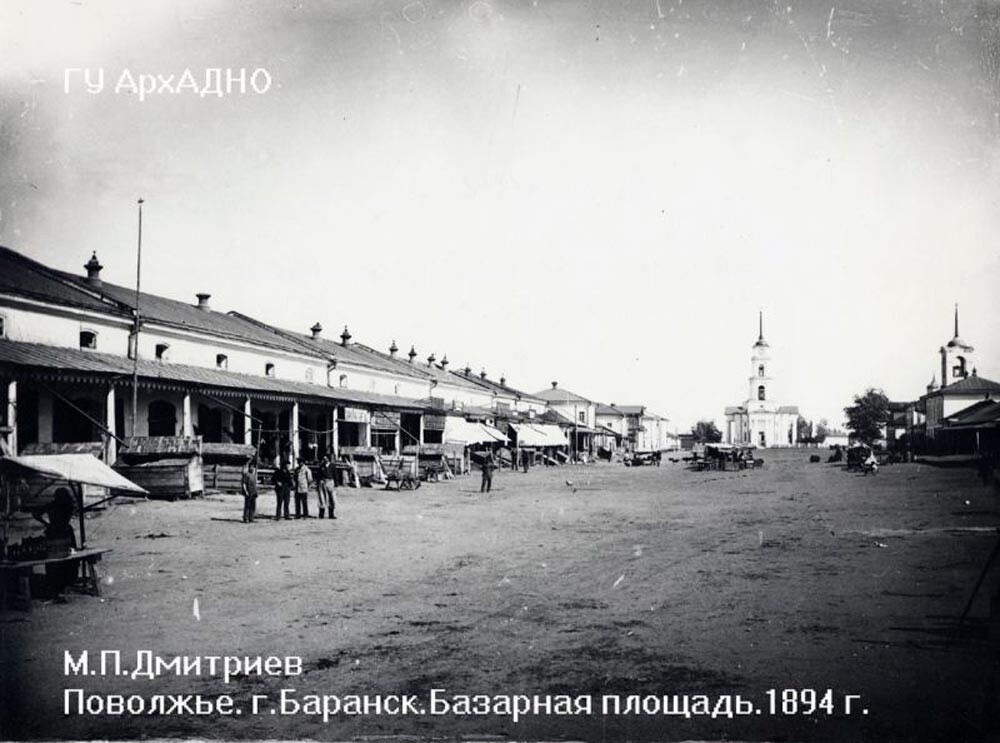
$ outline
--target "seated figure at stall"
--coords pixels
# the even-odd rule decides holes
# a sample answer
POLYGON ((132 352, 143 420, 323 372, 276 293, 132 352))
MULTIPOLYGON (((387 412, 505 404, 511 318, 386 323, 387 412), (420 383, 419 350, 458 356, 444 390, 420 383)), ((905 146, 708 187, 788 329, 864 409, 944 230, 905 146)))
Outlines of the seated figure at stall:
MULTIPOLYGON (((74 500, 68 488, 60 488, 55 491, 53 501, 43 513, 35 512, 34 517, 45 526, 44 537, 48 556, 69 556, 70 552, 77 548, 75 533, 72 524, 75 508, 74 500)), ((76 560, 46 564, 45 569, 45 583, 43 592, 58 598, 65 589, 76 582, 79 571, 79 564, 76 560)))

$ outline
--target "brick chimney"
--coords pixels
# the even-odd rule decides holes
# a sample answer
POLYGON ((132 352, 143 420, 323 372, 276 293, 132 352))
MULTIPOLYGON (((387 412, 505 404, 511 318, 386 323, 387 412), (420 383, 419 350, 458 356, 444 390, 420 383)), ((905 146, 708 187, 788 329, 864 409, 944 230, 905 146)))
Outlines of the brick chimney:
POLYGON ((344 329, 340 337, 342 346, 346 346, 352 337, 349 331, 347 326, 345 325, 344 329))
POLYGON ((389 354, 391 358, 396 358, 397 353, 399 349, 396 344, 395 340, 393 340, 389 348, 389 354))
POLYGON ((98 289, 102 288, 102 281, 100 277, 100 273, 103 267, 100 263, 96 256, 96 251, 94 251, 91 258, 84 266, 87 272, 87 282, 94 288, 98 289))
POLYGON ((323 329, 320 323, 316 322, 310 329, 311 333, 311 337, 315 340, 320 338, 323 329))
POLYGON ((211 295, 207 293, 197 293, 196 296, 198 300, 197 308, 204 311, 211 311, 211 308, 209 302, 211 295))

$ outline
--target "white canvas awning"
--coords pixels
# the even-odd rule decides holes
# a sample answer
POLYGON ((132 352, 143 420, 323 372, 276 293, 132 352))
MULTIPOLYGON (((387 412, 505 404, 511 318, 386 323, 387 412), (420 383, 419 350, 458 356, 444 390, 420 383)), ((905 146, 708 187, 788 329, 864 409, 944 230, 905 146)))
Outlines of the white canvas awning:
POLYGON ((452 416, 448 416, 445 421, 445 427, 443 435, 443 441, 450 442, 458 442, 466 444, 480 443, 507 442, 507 437, 497 429, 483 423, 468 421, 463 418, 452 416))
POLYGON ((523 424, 512 424, 518 435, 518 445, 523 447, 550 446, 568 446, 568 440, 559 426, 548 424, 523 424))
POLYGON ((495 440, 504 444, 509 444, 508 436, 498 429, 485 423, 478 423, 479 426, 489 435, 495 440))
MULTIPOLYGON (((89 485, 140 494, 147 494, 146 490, 133 483, 90 454, 56 454, 50 455, 0 456, 0 470, 10 471, 17 477, 38 477, 50 480, 54 483, 65 482, 80 486, 75 489, 75 499, 77 503, 77 515, 79 522, 79 543, 82 550, 86 545, 86 534, 84 513, 89 508, 84 504, 83 485, 89 485)), ((11 500, 8 498, 6 508, 12 509, 11 500)), ((21 500, 19 507, 24 509, 26 504, 21 500)))
POLYGON ((57 454, 53 455, 34 455, 0 457, 0 466, 12 466, 27 469, 40 476, 52 479, 109 488, 142 494, 147 494, 146 490, 136 485, 90 454, 57 454))

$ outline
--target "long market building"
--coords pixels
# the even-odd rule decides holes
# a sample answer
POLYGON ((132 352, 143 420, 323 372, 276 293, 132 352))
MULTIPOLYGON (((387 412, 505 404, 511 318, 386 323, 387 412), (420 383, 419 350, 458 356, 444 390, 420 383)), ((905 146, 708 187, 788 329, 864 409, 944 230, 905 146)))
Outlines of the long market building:
POLYGON ((215 310, 209 293, 197 293, 189 303, 102 281, 100 260, 92 254, 80 275, 54 269, 0 246, 0 435, 10 450, 98 442, 107 463, 114 463, 121 447, 130 439, 149 437, 196 437, 208 444, 254 446, 263 464, 272 464, 287 454, 292 460, 316 461, 322 453, 366 446, 387 454, 398 454, 409 446, 451 443, 499 445, 578 453, 591 450, 598 427, 593 403, 586 403, 586 421, 572 415, 549 394, 527 393, 471 368, 451 369, 446 355, 421 358, 414 347, 402 355, 394 340, 384 352, 354 341, 346 327, 337 339, 327 338, 319 321, 303 334, 278 328, 244 314, 215 310), (508 438, 498 442, 495 430, 508 438))
MULTIPOLYGON (((324 337, 319 322, 303 334, 279 329, 238 312, 219 312, 211 306, 209 293, 197 294, 191 304, 104 282, 98 257, 93 254, 79 275, 50 268, 9 249, 0 248, 0 434, 13 452, 28 446, 101 442, 105 460, 114 463, 121 443, 133 437, 199 437, 206 443, 253 445, 264 462, 274 462, 285 450, 294 459, 316 460, 323 451, 366 446, 397 454, 410 444, 440 443, 458 431, 473 431, 447 419, 485 420, 511 433, 513 422, 532 422, 547 412, 545 401, 467 369, 457 372, 448 369, 447 357, 418 360, 414 347, 402 358, 394 340, 387 353, 353 342, 346 327, 337 342, 324 337)), ((550 446, 557 440, 550 429, 544 438, 550 446)))

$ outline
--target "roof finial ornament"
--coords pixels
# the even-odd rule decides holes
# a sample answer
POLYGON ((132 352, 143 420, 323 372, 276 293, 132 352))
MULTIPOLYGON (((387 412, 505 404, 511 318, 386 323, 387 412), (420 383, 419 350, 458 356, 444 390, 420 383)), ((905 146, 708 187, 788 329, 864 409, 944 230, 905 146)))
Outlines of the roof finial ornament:
POLYGON ((959 337, 959 318, 958 303, 955 303, 954 318, 954 337, 957 338, 959 337))

